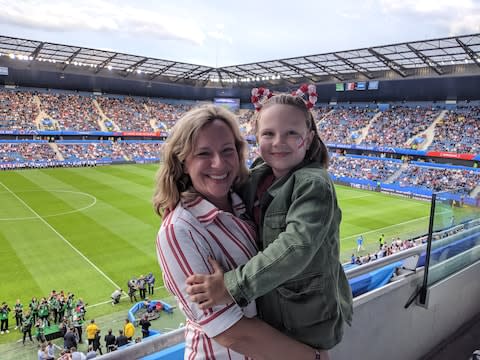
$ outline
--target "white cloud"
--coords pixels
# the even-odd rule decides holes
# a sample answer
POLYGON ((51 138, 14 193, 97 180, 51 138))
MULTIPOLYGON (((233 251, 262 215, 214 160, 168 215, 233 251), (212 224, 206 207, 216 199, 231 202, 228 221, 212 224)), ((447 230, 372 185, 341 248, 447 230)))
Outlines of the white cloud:
POLYGON ((145 36, 159 40, 181 40, 196 44, 202 44, 205 39, 205 33, 192 20, 186 13, 183 17, 181 12, 169 13, 164 11, 143 9, 126 5, 113 4, 103 0, 87 0, 77 4, 71 1, 61 0, 54 2, 44 2, 32 0, 16 1, 0 0, 0 24, 13 25, 47 31, 76 31, 111 32, 135 36, 145 36))
POLYGON ((411 17, 410 21, 427 21, 430 23, 435 24, 447 30, 450 35, 457 35, 480 32, 480 2, 473 0, 457 0, 454 2, 450 0, 380 0, 380 4, 384 12, 390 16, 403 15, 411 17))

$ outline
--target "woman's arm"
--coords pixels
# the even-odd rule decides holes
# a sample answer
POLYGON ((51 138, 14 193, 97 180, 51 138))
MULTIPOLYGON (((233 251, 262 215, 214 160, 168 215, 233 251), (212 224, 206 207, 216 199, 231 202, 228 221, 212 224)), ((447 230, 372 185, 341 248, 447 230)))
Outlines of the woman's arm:
POLYGON ((317 359, 328 360, 328 353, 325 351, 317 351, 313 348, 288 337, 259 319, 244 317, 234 325, 214 338, 218 343, 235 351, 253 358, 256 360, 293 360, 304 360, 317 359), (318 352, 320 357, 316 357, 318 352))

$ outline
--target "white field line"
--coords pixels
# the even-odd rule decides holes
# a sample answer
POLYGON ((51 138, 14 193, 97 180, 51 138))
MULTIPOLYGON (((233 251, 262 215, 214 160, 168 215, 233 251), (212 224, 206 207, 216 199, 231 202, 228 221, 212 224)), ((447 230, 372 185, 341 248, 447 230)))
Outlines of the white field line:
MULTIPOLYGON (((94 200, 88 205, 81 208, 76 209, 64 212, 56 213, 58 214, 44 215, 43 218, 45 218, 54 217, 79 212, 88 209, 92 207, 96 204, 97 200, 98 199, 94 196, 90 194, 84 192, 80 192, 63 190, 50 190, 50 192, 61 192, 65 193, 82 194, 94 200)), ((0 218, 0 221, 15 221, 24 220, 37 219, 35 218, 37 217, 33 216, 32 217, 10 218, 0 218)), ((40 192, 43 190, 34 190, 32 191, 27 191, 30 192, 40 192)))
MULTIPOLYGON (((110 300, 105 301, 98 303, 86 306, 87 309, 90 308, 102 305, 107 304, 112 302, 111 298, 110 300)), ((163 289, 164 287, 165 286, 160 286, 153 289, 156 290, 163 289)), ((121 298, 126 298, 130 297, 126 294, 124 295, 122 295, 121 298)))
MULTIPOLYGON (((343 238, 341 238, 341 241, 352 238, 355 238, 361 235, 364 235, 377 232, 381 230, 383 230, 410 223, 416 222, 423 219, 427 219, 431 216, 426 216, 422 217, 403 222, 391 225, 381 228, 370 230, 372 231, 364 232, 360 233, 343 238)), ((447 211, 442 211, 444 212, 440 212, 436 215, 445 213, 447 211)))
POLYGON ((121 287, 117 284, 100 269, 89 259, 81 252, 74 246, 62 235, 52 226, 34 210, 19 197, 13 192, 5 185, 1 181, 0 183, 11 195, 12 195, 19 201, 27 208, 41 221, 57 235, 61 239, 75 251, 79 255, 106 279, 116 288, 120 288, 121 287))
POLYGON ((381 230, 383 230, 391 228, 398 226, 403 225, 414 222, 418 222, 420 220, 429 218, 429 216, 425 216, 425 217, 418 218, 403 222, 392 225, 387 226, 382 228, 375 229, 367 232, 364 232, 353 235, 343 238, 342 237, 342 241, 347 239, 354 238, 355 238, 361 235, 364 235, 377 232, 381 230))

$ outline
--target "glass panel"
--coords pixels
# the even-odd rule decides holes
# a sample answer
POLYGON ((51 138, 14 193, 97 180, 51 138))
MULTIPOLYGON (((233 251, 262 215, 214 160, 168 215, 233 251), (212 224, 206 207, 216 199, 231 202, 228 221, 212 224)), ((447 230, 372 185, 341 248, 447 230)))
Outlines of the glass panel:
POLYGON ((453 190, 436 194, 433 221, 433 227, 431 248, 427 282, 427 287, 470 265, 480 259, 480 197, 472 197, 462 189, 453 190))

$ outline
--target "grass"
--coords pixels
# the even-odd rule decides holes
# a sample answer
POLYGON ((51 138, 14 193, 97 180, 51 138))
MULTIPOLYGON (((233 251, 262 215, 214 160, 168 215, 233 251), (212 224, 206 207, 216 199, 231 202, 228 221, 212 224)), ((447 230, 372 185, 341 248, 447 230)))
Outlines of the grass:
MULTIPOLYGON (((126 282, 130 277, 153 272, 158 280, 156 286, 161 286, 161 276, 155 252, 155 239, 160 223, 151 206, 156 165, 120 165, 90 168, 62 168, 12 171, 0 172, 0 256, 4 265, 0 274, 0 301, 5 301, 12 307, 18 297, 26 307, 32 296, 40 297, 48 295, 52 289, 70 291, 90 305, 87 315, 89 319, 120 312, 125 315, 129 305, 126 300, 117 307, 101 304, 109 299, 116 286, 126 289, 126 282)), ((343 260, 347 260, 356 248, 356 239, 360 233, 365 237, 365 252, 377 250, 379 237, 383 232, 387 241, 398 236, 402 238, 425 233, 428 226, 429 203, 341 186, 337 186, 338 200, 343 213, 341 228, 341 255, 343 260)), ((0 335, 0 345, 20 338, 19 333, 12 331, 7 335, 0 335)), ((169 296, 163 288, 156 293, 158 299, 169 296)), ((10 329, 14 328, 14 320, 10 319, 10 329)))

